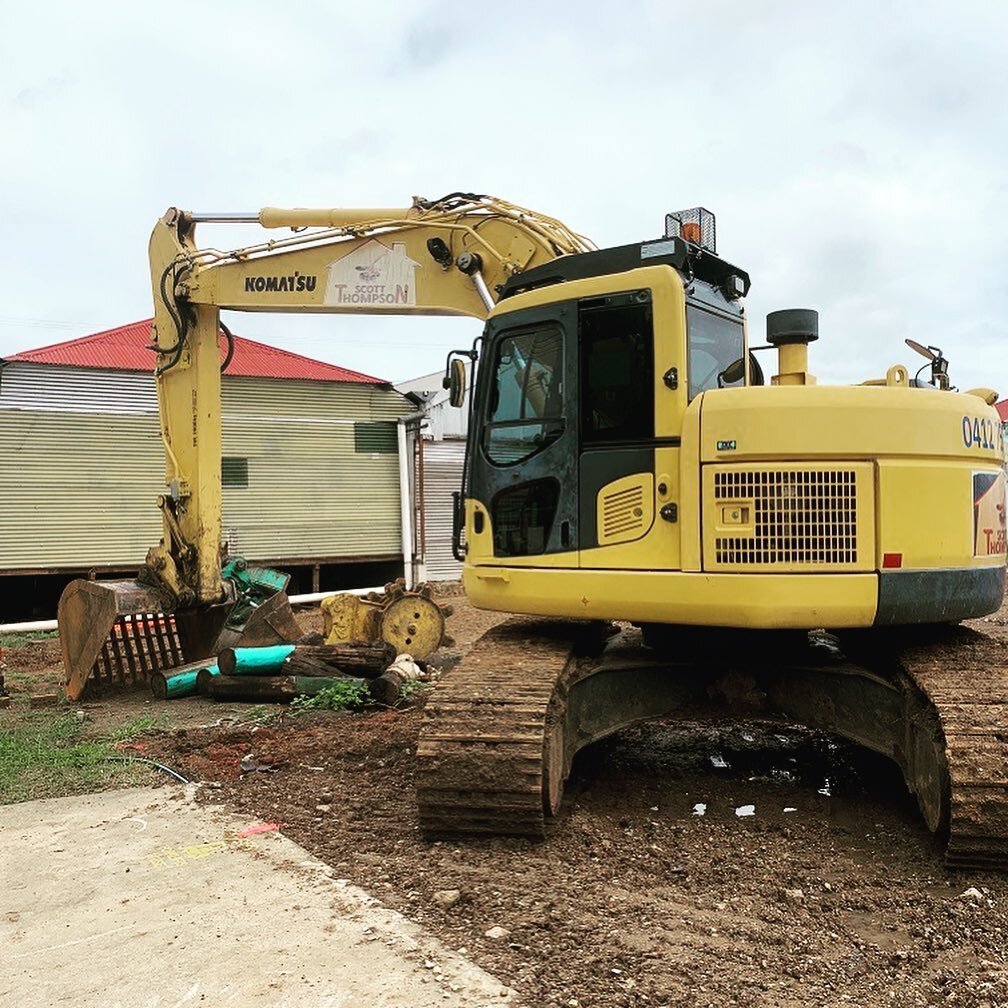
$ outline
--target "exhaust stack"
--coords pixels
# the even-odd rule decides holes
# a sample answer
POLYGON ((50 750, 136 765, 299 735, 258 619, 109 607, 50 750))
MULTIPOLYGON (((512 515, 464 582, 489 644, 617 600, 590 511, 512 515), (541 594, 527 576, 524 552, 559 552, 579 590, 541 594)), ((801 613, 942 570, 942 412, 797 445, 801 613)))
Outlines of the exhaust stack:
POLYGON ((767 315, 767 342, 778 350, 778 373, 771 378, 771 385, 816 385, 816 377, 808 372, 808 344, 818 339, 818 314, 817 310, 796 308, 775 311, 767 315))

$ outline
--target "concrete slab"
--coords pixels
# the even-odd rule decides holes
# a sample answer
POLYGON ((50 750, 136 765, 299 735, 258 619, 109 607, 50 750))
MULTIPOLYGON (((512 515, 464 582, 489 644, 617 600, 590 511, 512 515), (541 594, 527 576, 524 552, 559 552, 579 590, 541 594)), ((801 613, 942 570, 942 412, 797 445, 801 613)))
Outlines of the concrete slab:
POLYGON ((267 823, 246 822, 166 788, 129 790, 24 803, 0 809, 0 1003, 27 1008, 72 1005, 76 1008, 170 1008, 237 1005, 270 1008, 339 1008, 355 1006, 480 1008, 509 1005, 512 995, 502 984, 414 924, 345 881, 333 878, 329 868, 267 823))

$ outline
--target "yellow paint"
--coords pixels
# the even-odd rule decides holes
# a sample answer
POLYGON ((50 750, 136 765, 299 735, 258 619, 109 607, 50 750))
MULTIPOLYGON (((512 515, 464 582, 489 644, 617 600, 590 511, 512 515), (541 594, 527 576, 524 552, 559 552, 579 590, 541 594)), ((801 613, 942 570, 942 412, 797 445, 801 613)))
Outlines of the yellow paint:
POLYGON ((518 270, 552 261, 557 255, 591 251, 595 245, 554 219, 490 196, 445 206, 414 205, 408 208, 338 209, 263 209, 258 216, 263 227, 318 228, 223 252, 196 245, 194 224, 187 214, 172 207, 154 227, 149 247, 154 309, 153 335, 159 350, 157 388, 166 461, 166 493, 162 499, 164 538, 148 551, 147 565, 183 608, 221 600, 223 593, 221 578, 221 435, 219 311, 223 308, 247 311, 464 315, 485 318, 488 311, 472 278, 455 266, 461 256, 477 256, 483 280, 492 292, 518 270), (435 262, 427 242, 443 242, 446 264, 435 262), (180 316, 192 321, 182 340, 177 323, 180 316))
POLYGON ((739 462, 763 459, 798 460, 828 459, 923 458, 975 459, 978 463, 1003 462, 1003 445, 998 446, 997 414, 976 396, 950 392, 933 392, 915 387, 861 386, 801 386, 724 389, 702 395, 703 438, 700 448, 702 462, 739 462), (971 445, 964 442, 964 418, 984 425, 971 445), (735 441, 735 450, 718 451, 717 442, 735 441))
POLYGON ((701 486, 700 451, 701 444, 700 427, 700 407, 704 397, 696 397, 684 414, 680 458, 679 522, 681 550, 681 566, 684 571, 700 571, 702 567, 701 550, 701 486))
POLYGON ((972 501, 974 472, 998 472, 987 466, 979 466, 967 461, 894 459, 880 461, 878 465, 879 507, 879 526, 876 562, 881 568, 883 553, 898 553, 902 555, 902 567, 908 569, 1002 566, 1005 562, 1005 552, 982 556, 974 554, 974 527, 972 501))
MULTIPOLYGON (((183 605, 218 602, 224 597, 220 573, 221 511, 220 455, 221 441, 219 315, 215 307, 192 306, 193 321, 175 366, 156 377, 163 440, 166 452, 166 484, 162 542, 148 551, 147 563, 183 605)), ((191 232, 178 232, 174 225, 162 220, 151 235, 150 254, 155 305, 153 338, 164 353, 159 359, 163 364, 175 359, 180 334, 161 296, 161 276, 179 256, 193 252, 191 232)), ((166 280, 169 291, 173 281, 166 280)))
POLYGON ((775 386, 807 386, 816 384, 816 377, 809 373, 808 350, 807 344, 801 343, 788 343, 778 346, 778 374, 772 376, 771 384, 775 386))
POLYGON ((534 570, 509 566, 500 568, 496 578, 485 568, 466 568, 463 578, 467 596, 479 608, 549 616, 760 628, 860 627, 872 625, 877 604, 878 579, 876 574, 746 574, 698 574, 648 570, 626 571, 598 570, 534 570))

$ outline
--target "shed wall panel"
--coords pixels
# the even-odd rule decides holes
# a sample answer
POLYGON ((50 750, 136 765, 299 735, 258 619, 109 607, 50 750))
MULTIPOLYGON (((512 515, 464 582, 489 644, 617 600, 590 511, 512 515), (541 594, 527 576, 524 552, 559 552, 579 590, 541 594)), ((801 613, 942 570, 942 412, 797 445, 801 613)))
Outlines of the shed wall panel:
POLYGON ((163 488, 163 466, 156 417, 15 410, 0 410, 0 569, 104 565, 140 566, 148 548, 159 540, 161 523, 154 501, 163 488))
MULTIPOLYGON (((164 487, 164 462, 151 375, 11 363, 0 372, 0 570, 101 565, 138 566, 161 535, 161 521, 154 500, 164 487)), ((355 452, 353 422, 387 422, 394 428, 395 419, 410 408, 393 390, 326 382, 286 381, 225 377, 223 383, 223 454, 248 458, 249 487, 223 490, 223 526, 235 549, 253 557, 347 557, 401 552, 397 454, 355 452)))
POLYGON ((158 414, 158 407, 152 374, 117 371, 107 371, 15 362, 0 369, 0 408, 66 413, 158 414))

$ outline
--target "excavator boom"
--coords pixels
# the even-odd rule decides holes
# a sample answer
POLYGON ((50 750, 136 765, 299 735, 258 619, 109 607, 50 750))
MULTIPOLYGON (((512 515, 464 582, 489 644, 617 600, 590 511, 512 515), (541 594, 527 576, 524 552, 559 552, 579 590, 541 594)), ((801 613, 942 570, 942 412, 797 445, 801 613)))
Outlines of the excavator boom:
POLYGON ((61 600, 59 615, 68 695, 78 697, 91 677, 138 679, 167 664, 198 660, 212 652, 223 630, 236 631, 230 614, 239 602, 250 619, 241 625, 249 637, 288 639, 299 631, 292 616, 274 599, 268 621, 260 618, 259 608, 272 594, 260 588, 251 605, 243 578, 222 578, 221 420, 220 377, 229 359, 230 332, 219 320, 222 308, 243 311, 487 316, 511 276, 559 257, 595 249, 593 244, 555 219, 491 196, 457 193, 433 201, 417 198, 403 208, 317 209, 265 208, 256 213, 193 213, 172 208, 154 225, 149 250, 154 310, 152 351, 166 467, 165 492, 156 499, 164 523, 161 541, 151 547, 136 582, 72 582, 61 600), (290 229, 290 234, 226 251, 197 245, 196 228, 200 224, 258 224, 267 230, 290 229), (121 657, 118 648, 125 641, 130 646, 121 657))

